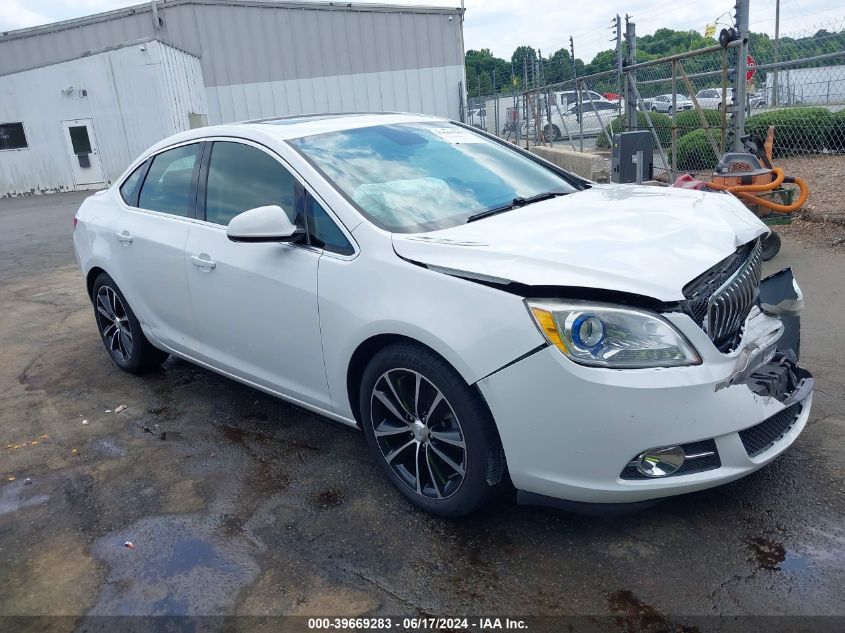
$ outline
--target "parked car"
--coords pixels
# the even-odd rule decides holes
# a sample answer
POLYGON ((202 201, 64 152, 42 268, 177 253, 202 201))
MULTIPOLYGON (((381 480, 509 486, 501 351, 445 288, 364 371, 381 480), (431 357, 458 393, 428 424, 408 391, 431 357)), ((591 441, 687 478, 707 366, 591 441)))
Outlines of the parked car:
MULTIPOLYGON (((605 100, 592 102, 582 102, 580 111, 576 103, 572 103, 559 113, 557 108, 551 108, 551 119, 547 120, 543 112, 543 129, 547 140, 552 141, 577 137, 582 131, 585 138, 600 135, 603 129, 608 126, 620 111, 619 105, 605 100)), ((530 139, 536 136, 534 130, 535 126, 533 121, 521 127, 521 133, 524 137, 527 133, 530 139)))
MULTIPOLYGON (((721 88, 711 88, 701 90, 696 94, 696 98, 699 104, 702 109, 711 109, 721 111, 723 103, 723 96, 721 88)), ((727 93, 728 99, 728 103, 733 103, 733 89, 728 89, 727 93)))
MULTIPOLYGON (((643 100, 646 109, 657 112, 672 114, 674 109, 673 104, 673 98, 671 94, 663 94, 647 99, 643 100)), ((693 103, 686 95, 678 94, 675 99, 675 103, 677 107, 678 112, 693 109, 693 103)))
MULTIPOLYGON (((571 107, 576 103, 577 99, 576 91, 560 91, 552 93, 556 99, 555 103, 563 108, 567 108, 571 107)), ((589 105, 591 100, 595 103, 610 103, 611 101, 604 96, 592 90, 581 90, 581 99, 583 104, 589 105)))
POLYGON ((86 199, 74 217, 73 243, 98 330, 110 359, 126 372, 143 373, 173 355, 363 431, 370 452, 386 477, 411 503, 441 516, 459 516, 478 509, 511 481, 521 502, 604 510, 608 504, 635 504, 733 481, 764 466, 791 445, 805 426, 811 407, 812 379, 795 361, 800 292, 788 269, 760 282, 760 241, 769 230, 733 196, 691 190, 590 183, 502 140, 465 125, 423 115, 359 114, 302 116, 201 128, 171 136, 143 153, 111 187, 86 199))

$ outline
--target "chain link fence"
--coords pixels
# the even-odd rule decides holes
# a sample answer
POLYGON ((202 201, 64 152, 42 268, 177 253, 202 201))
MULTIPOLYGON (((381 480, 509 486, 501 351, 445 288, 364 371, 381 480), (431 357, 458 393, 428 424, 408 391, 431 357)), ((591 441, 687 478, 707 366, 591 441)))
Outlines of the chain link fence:
POLYGON ((721 154, 735 146, 733 139, 755 134, 764 139, 771 128, 774 134, 773 154, 776 161, 799 157, 844 160, 845 146, 845 20, 840 23, 802 33, 788 33, 775 42, 768 38, 752 37, 748 45, 750 78, 746 80, 744 104, 735 103, 735 76, 740 46, 715 46, 661 59, 624 65, 621 72, 614 70, 521 90, 510 87, 509 91, 469 99, 464 121, 522 146, 543 145, 597 153, 609 158, 614 133, 637 129, 650 131, 654 152, 654 177, 668 182, 684 172, 702 175, 712 173, 721 154), (637 107, 628 108, 626 97, 637 107), (745 116, 736 116, 742 107, 745 116))

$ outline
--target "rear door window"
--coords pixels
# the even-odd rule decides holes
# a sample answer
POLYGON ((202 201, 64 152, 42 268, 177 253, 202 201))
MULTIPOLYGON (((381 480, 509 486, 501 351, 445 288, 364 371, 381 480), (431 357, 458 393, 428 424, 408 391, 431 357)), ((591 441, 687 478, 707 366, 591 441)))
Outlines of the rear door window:
POLYGON ((147 164, 146 160, 129 175, 120 187, 120 195, 129 206, 138 207, 138 190, 146 170, 147 164))
POLYGON ((194 170, 197 165, 199 149, 201 145, 197 143, 178 147, 161 153, 155 156, 145 179, 140 193, 138 206, 144 209, 186 217, 192 217, 194 204, 193 187, 194 170))

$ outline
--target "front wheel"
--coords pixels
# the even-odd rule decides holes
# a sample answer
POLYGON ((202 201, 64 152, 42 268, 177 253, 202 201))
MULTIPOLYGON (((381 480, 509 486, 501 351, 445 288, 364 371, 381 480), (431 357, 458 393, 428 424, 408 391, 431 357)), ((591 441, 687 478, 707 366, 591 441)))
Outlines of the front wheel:
POLYGON ((464 516, 484 506, 501 487, 505 464, 499 440, 489 411, 481 398, 446 361, 427 348, 411 343, 403 343, 390 346, 378 352, 365 370, 360 390, 361 421, 371 453, 388 479, 408 500, 427 512, 449 518, 464 516))
POLYGON ((139 322, 124 296, 112 278, 107 273, 101 273, 95 280, 93 290, 93 300, 96 321, 101 338, 109 354, 116 365, 129 373, 143 373, 159 366, 167 359, 168 354, 155 348, 144 335, 139 322))
POLYGON ((769 261, 772 259, 778 254, 781 247, 781 239, 779 235, 773 231, 768 236, 764 238, 762 245, 762 251, 761 256, 764 261, 769 261))
POLYGON ((551 141, 557 141, 561 139, 561 134, 559 128, 555 125, 551 124, 547 124, 544 128, 544 133, 546 140, 551 141))

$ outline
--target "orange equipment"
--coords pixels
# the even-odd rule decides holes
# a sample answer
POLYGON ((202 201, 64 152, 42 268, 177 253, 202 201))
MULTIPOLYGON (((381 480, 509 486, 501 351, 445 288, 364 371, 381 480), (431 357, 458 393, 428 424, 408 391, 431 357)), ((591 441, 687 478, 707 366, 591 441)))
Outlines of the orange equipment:
MULTIPOLYGON (((707 188, 731 193, 739 198, 767 224, 788 224, 791 219, 787 216, 803 206, 809 195, 809 187, 802 178, 795 176, 786 176, 781 168, 773 167, 771 162, 774 132, 774 128, 770 126, 765 142, 753 137, 746 137, 742 139, 749 152, 724 153, 718 164, 712 180, 706 183, 707 188), (784 184, 797 185, 799 192, 798 198, 794 197, 795 190, 783 187, 784 184), (780 202, 772 200, 776 196, 780 202)), ((764 244, 764 259, 768 260, 776 255, 780 246, 780 238, 773 232, 764 244)))

